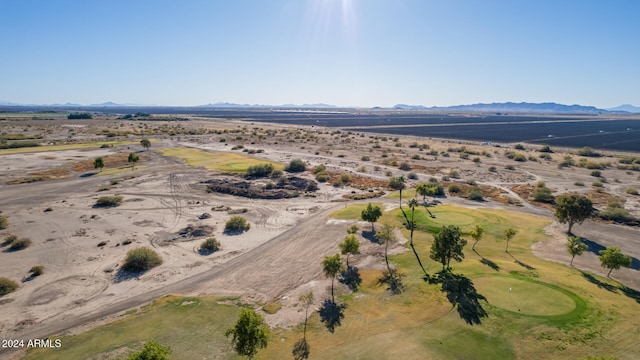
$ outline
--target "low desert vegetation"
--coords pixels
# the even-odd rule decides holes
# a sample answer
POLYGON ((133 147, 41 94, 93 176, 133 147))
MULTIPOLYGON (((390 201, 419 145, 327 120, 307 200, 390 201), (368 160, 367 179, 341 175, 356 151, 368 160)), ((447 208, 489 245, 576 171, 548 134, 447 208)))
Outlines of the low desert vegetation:
POLYGON ((291 173, 298 173, 306 171, 306 164, 300 159, 294 159, 290 161, 290 162, 285 168, 284 170, 291 173))
POLYGON ((241 233, 250 229, 250 223, 244 218, 240 216, 233 216, 225 223, 225 227, 224 232, 227 233, 241 233))
POLYGON ((9 223, 7 218, 3 216, 0 216, 0 230, 5 229, 8 227, 9 223))
POLYGON ((251 177, 257 178, 270 176, 273 172, 275 169, 273 165, 268 163, 266 164, 260 164, 252 165, 247 168, 246 176, 251 177))
POLYGON ((95 202, 95 207, 116 207, 122 204, 124 200, 123 196, 116 195, 114 196, 103 196, 97 199, 96 204, 95 202))
POLYGON ((11 251, 17 251, 25 249, 32 245, 32 241, 30 239, 26 238, 21 238, 19 239, 15 238, 7 245, 9 245, 8 250, 11 251))
POLYGON ((0 297, 1 297, 10 293, 14 291, 18 288, 18 284, 14 281, 6 278, 4 277, 0 277, 0 297))
POLYGON ((127 254, 123 264, 121 268, 125 271, 137 273, 146 271, 151 269, 162 264, 162 259, 153 249, 146 247, 140 247, 142 248, 131 249, 127 254))
POLYGON ((200 251, 204 253, 211 253, 215 252, 219 250, 221 246, 220 242, 214 237, 211 237, 202 242, 200 246, 200 251))
POLYGON ((42 275, 44 272, 44 266, 40 265, 36 265, 31 268, 29 272, 35 277, 38 276, 42 275))

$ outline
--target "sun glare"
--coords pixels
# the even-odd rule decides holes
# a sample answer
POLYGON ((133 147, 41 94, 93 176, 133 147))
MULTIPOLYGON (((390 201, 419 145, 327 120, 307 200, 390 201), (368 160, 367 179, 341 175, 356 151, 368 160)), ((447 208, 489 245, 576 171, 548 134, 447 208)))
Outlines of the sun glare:
POLYGON ((340 27, 340 35, 350 41, 355 41, 355 24, 356 20, 354 10, 354 0, 313 0, 311 5, 312 17, 312 22, 315 27, 315 34, 316 38, 321 38, 326 39, 333 27, 340 27))

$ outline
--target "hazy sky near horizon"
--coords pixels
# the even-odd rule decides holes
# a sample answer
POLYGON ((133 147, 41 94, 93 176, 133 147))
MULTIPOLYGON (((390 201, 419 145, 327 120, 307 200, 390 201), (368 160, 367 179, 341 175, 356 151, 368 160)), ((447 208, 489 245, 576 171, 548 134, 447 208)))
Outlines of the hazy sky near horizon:
POLYGON ((486 102, 552 102, 588 105, 606 108, 628 103, 640 106, 640 1, 546 0, 260 0, 208 1, 126 0, 92 1, 0 0, 0 101, 35 104, 72 103, 89 104, 107 102, 164 105, 197 105, 219 102, 250 104, 294 104, 325 103, 343 106, 391 106, 398 103, 440 106, 486 102))

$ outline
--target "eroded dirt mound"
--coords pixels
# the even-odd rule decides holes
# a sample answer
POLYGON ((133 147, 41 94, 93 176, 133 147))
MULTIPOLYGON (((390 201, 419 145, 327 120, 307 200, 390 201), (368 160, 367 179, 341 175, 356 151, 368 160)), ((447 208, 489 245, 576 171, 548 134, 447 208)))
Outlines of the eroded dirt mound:
POLYGON ((239 181, 234 179, 224 178, 208 180, 204 182, 207 186, 207 192, 215 192, 250 198, 267 199, 279 199, 299 197, 302 192, 314 192, 317 188, 317 184, 315 181, 293 176, 279 179, 276 183, 269 181, 239 181))

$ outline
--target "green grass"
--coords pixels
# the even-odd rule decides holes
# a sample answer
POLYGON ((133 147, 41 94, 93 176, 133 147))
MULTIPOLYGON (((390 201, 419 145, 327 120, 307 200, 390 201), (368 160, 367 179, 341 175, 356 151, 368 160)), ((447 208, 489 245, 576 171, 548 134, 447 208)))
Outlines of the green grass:
POLYGON ((103 145, 110 145, 114 146, 121 145, 128 145, 139 144, 139 142, 133 141, 107 141, 105 142, 82 143, 76 144, 55 145, 47 146, 32 147, 24 148, 4 149, 0 150, 0 155, 4 155, 24 153, 31 153, 53 151, 73 150, 77 149, 98 148, 103 145))
POLYGON ((209 152, 197 149, 189 148, 169 148, 165 149, 155 150, 162 155, 182 159, 189 165, 199 167, 204 167, 210 170, 225 172, 231 172, 242 173, 246 172, 249 166, 268 163, 272 164, 274 168, 280 170, 284 169, 284 165, 246 156, 240 154, 223 152, 209 152))
POLYGON ((522 314, 529 315, 549 316, 570 314, 576 308, 576 303, 571 296, 569 296, 548 284, 537 282, 527 278, 519 278, 507 276, 489 276, 474 279, 477 290, 486 297, 488 303, 499 308, 522 314))
MULTIPOLYGON (((350 219, 357 220, 361 220, 361 215, 362 211, 366 208, 368 204, 362 203, 357 204, 351 204, 330 214, 329 217, 337 219, 350 220, 350 219)), ((372 203, 373 205, 377 205, 382 207, 381 203, 372 203)))
POLYGON ((211 358, 240 359, 233 354, 230 342, 223 334, 225 330, 235 324, 239 311, 238 306, 221 304, 217 298, 185 298, 177 296, 168 296, 155 301, 135 314, 130 314, 117 321, 76 336, 61 336, 62 346, 57 349, 31 349, 24 359, 52 360, 101 359, 103 355, 123 349, 135 350, 148 340, 153 339, 171 347, 173 351, 172 359, 196 359, 211 358))
MULTIPOLYGON (((452 264, 454 273, 470 278, 478 293, 489 300, 479 302, 489 315, 481 319, 481 324, 469 325, 460 316, 438 284, 425 283, 412 251, 390 257, 396 267, 405 274, 406 292, 393 296, 377 282, 382 270, 360 269, 362 283, 359 293, 348 293, 343 286, 337 285, 338 298, 347 306, 342 324, 332 334, 327 331, 316 312, 311 315, 307 335, 313 359, 570 359, 588 356, 615 356, 621 359, 634 359, 640 351, 637 316, 640 301, 623 294, 616 282, 595 276, 589 280, 579 270, 537 258, 530 250, 532 244, 547 239, 542 229, 550 219, 496 209, 471 209, 442 205, 430 209, 436 216, 435 221, 422 214, 418 222, 423 230, 416 231, 415 246, 428 272, 433 275, 442 267, 427 257, 433 237, 427 230, 445 223, 462 225, 464 231, 477 223, 485 227, 485 236, 476 247, 477 253, 467 244, 464 262, 452 264), (519 231, 510 244, 510 254, 504 251, 503 230, 513 226, 519 231)), ((173 358, 206 358, 237 359, 222 332, 234 323, 239 310, 238 306, 220 305, 213 299, 189 299, 196 304, 184 305, 183 298, 172 297, 159 300, 139 313, 129 315, 116 322, 77 336, 64 337, 62 349, 30 351, 28 359, 54 359, 96 358, 99 354, 125 347, 134 348, 146 340, 155 339, 174 348, 173 358)), ((290 359, 293 344, 302 337, 302 325, 289 329, 273 328, 269 347, 258 352, 256 359, 290 359)), ((357 218, 364 204, 348 206, 331 215, 337 218, 357 218)), ((385 213, 379 222, 401 227, 403 220, 396 210, 385 213)))

